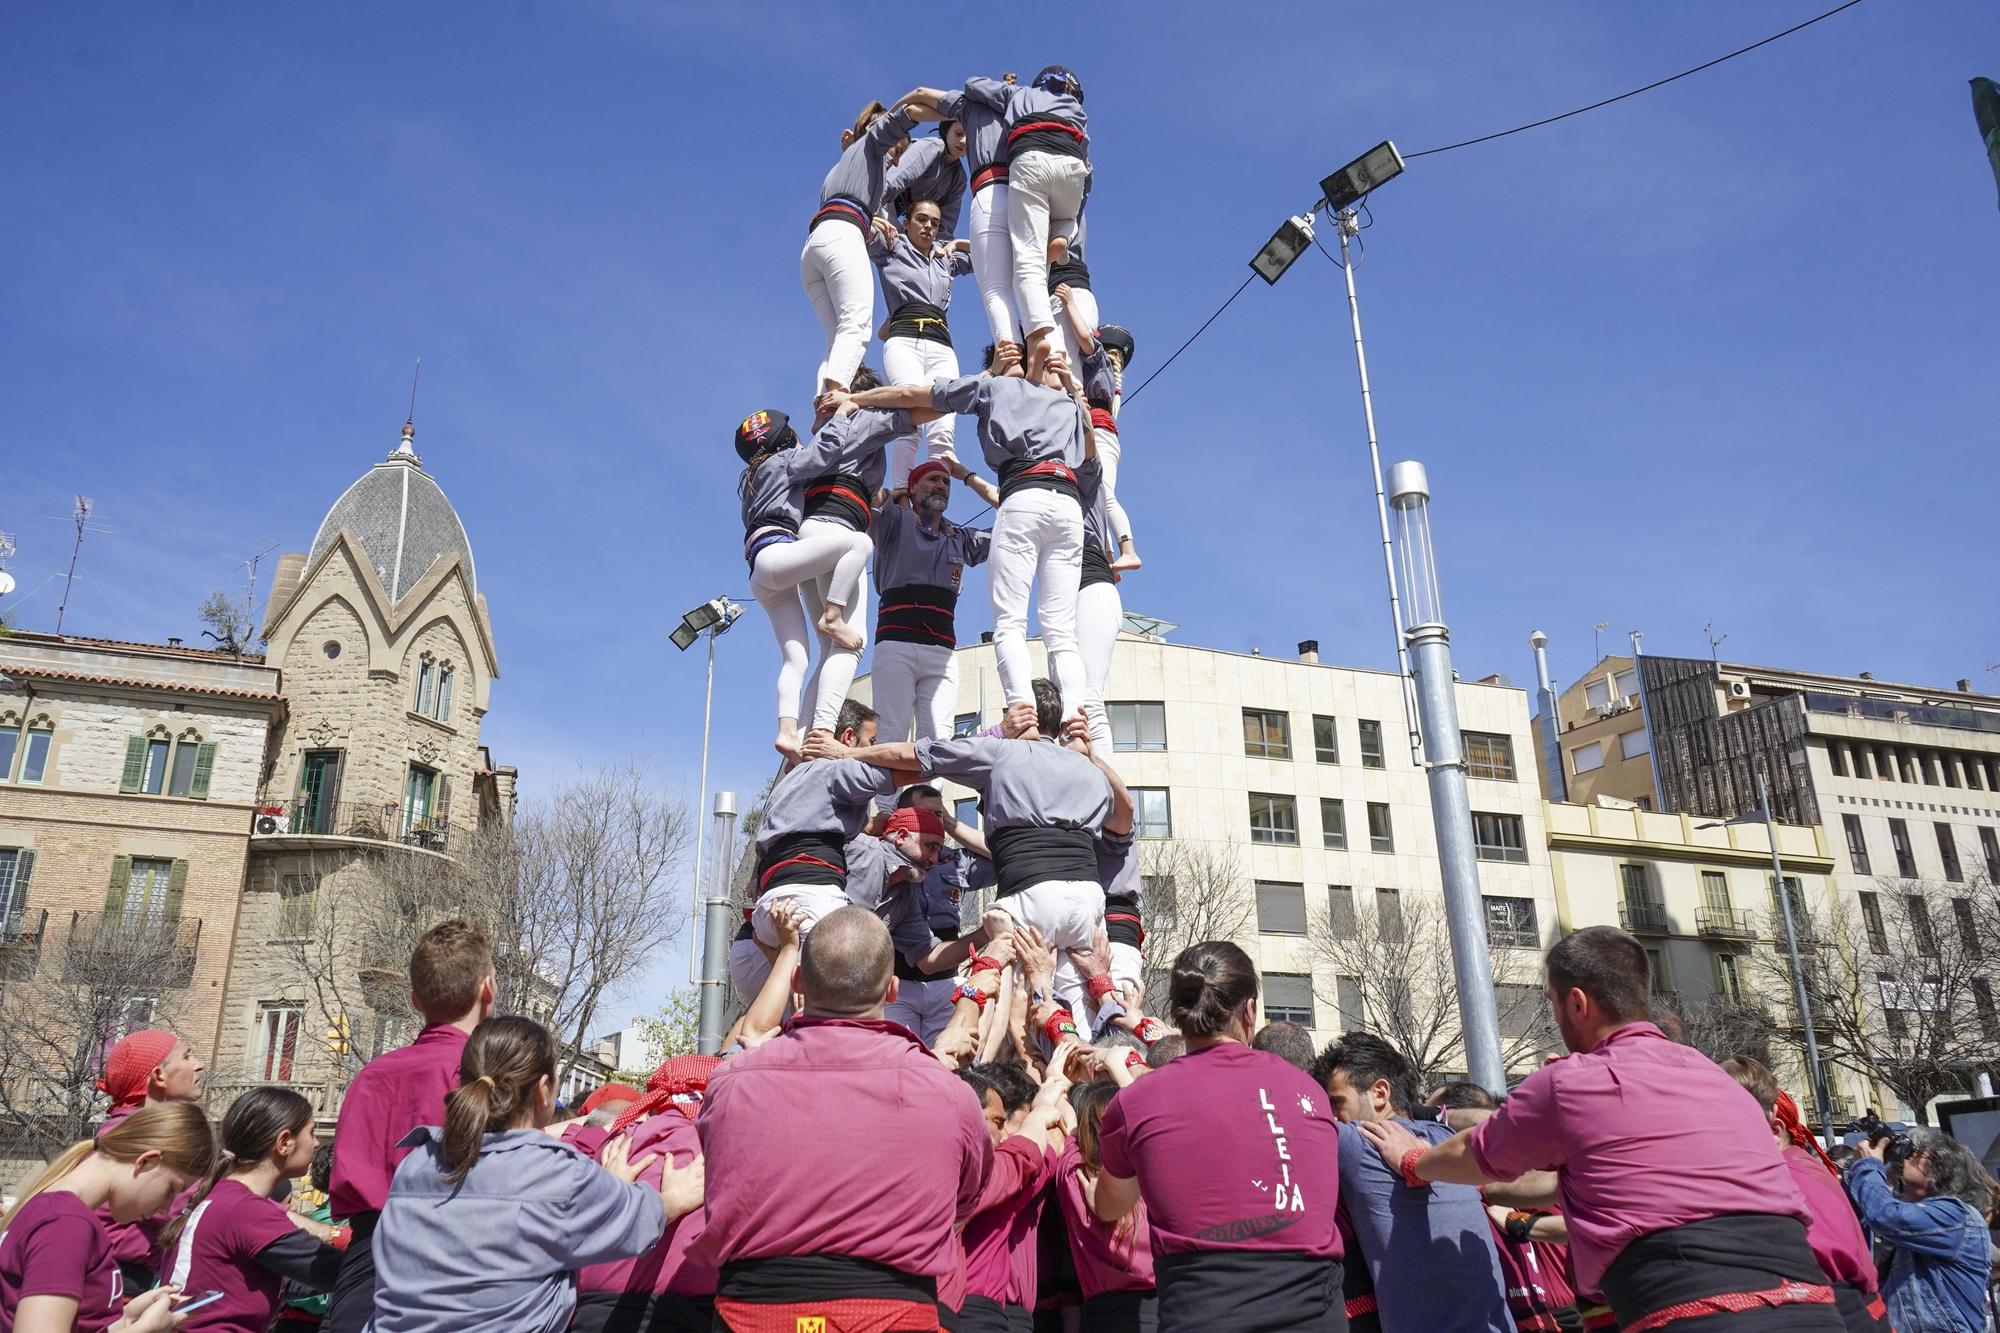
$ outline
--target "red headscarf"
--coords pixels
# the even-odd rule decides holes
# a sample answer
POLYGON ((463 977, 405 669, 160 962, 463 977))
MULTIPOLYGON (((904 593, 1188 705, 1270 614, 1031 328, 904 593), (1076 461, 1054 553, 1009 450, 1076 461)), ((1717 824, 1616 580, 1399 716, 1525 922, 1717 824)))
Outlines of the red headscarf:
POLYGON ((117 1042, 106 1058, 104 1074, 97 1080, 96 1087, 111 1096, 113 1107, 135 1107, 145 1102, 152 1072, 168 1059, 178 1043, 178 1038, 170 1032, 147 1029, 133 1032, 117 1042))
POLYGON ((1777 1095, 1774 1113, 1793 1145, 1809 1149, 1837 1179, 1841 1176, 1839 1169, 1823 1149, 1817 1138, 1813 1136, 1803 1122, 1800 1110, 1794 1099, 1781 1088, 1777 1095))
POLYGON ((940 816, 933 811, 912 806, 893 810, 886 823, 884 833, 911 832, 943 836, 944 828, 940 816))
POLYGON ((630 1103, 613 1123, 610 1133, 616 1135, 639 1121, 660 1113, 675 1105, 677 1097, 700 1096, 705 1091, 710 1075, 721 1062, 719 1057, 694 1054, 672 1056, 661 1064, 648 1081, 645 1095, 630 1103))
POLYGON ((637 1100, 641 1095, 639 1090, 628 1085, 617 1083, 608 1083, 593 1091, 581 1105, 581 1114, 588 1115, 606 1105, 637 1100))
POLYGON ((949 468, 944 462, 934 459, 930 459, 916 465, 910 470, 907 480, 907 488, 914 489, 919 480, 933 471, 949 473, 949 468))

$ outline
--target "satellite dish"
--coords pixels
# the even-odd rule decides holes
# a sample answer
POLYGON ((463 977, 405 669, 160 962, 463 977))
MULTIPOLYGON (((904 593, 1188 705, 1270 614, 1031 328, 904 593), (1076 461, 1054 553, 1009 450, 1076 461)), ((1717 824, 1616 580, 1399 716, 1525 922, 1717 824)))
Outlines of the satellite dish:
POLYGON ((16 583, 13 577, 4 571, 0 571, 0 596, 5 596, 16 588, 16 583))

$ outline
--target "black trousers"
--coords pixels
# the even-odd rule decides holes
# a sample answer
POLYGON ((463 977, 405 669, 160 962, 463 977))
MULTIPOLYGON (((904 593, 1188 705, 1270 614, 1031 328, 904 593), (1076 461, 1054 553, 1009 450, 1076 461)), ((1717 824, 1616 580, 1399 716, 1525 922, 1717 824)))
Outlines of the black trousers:
POLYGON ((691 1297, 670 1293, 619 1294, 583 1291, 578 1298, 570 1333, 706 1333, 716 1326, 713 1298, 691 1297))
POLYGON ((373 1313, 375 1266, 372 1251, 372 1239, 380 1214, 366 1214, 350 1220, 352 1233, 349 1245, 343 1256, 336 1282, 329 1295, 328 1307, 321 1323, 322 1333, 362 1333, 373 1313))

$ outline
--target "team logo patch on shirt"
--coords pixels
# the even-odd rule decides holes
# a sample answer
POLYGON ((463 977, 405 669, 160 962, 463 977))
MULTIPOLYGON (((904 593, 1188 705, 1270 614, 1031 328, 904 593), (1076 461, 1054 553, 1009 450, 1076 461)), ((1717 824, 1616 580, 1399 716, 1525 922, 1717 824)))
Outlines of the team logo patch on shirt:
POLYGON ((825 1316, 800 1316, 795 1319, 795 1333, 826 1333, 827 1323, 825 1316))

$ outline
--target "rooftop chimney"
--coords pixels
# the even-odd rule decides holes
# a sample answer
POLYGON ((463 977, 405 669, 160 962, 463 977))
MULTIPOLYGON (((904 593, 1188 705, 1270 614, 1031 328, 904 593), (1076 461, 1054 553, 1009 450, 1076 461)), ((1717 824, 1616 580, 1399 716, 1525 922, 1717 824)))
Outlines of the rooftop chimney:
POLYGON ((1306 640, 1298 642, 1298 650, 1299 660, 1304 663, 1315 664, 1319 663, 1319 644, 1317 640, 1306 640))
POLYGON ((1956 681, 1956 687, 1958 692, 1963 693, 1971 693, 1971 682, 1969 678, 1962 678, 1956 681))
POLYGON ((182 646, 182 640, 180 637, 170 636, 167 639, 168 646, 178 648, 182 646))
POLYGON ((1861 671, 1858 676, 1859 679, 1872 681, 1874 678, 1873 673, 1869 671, 1861 671))

